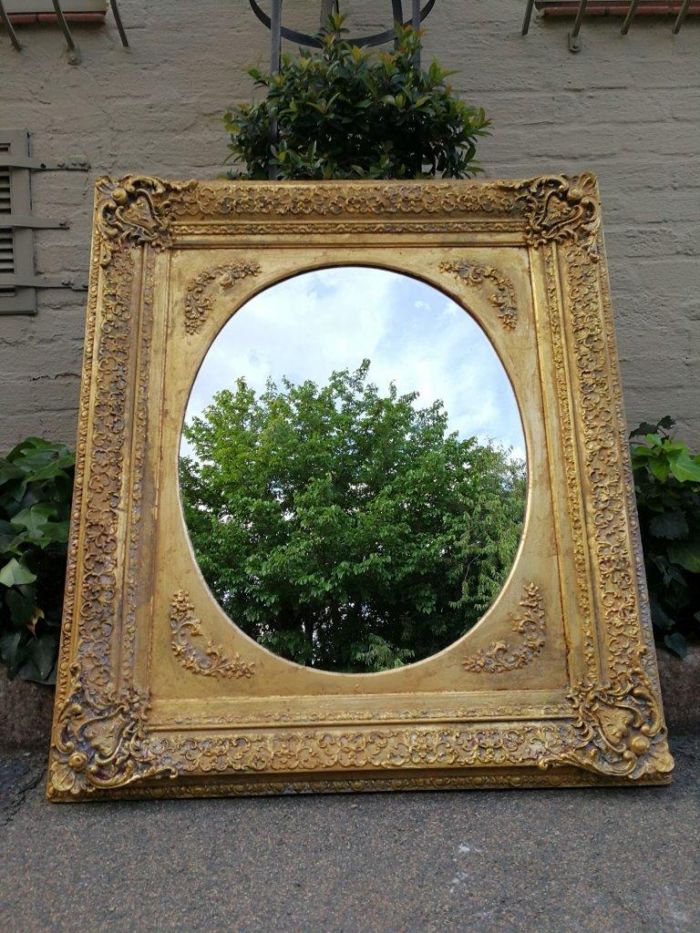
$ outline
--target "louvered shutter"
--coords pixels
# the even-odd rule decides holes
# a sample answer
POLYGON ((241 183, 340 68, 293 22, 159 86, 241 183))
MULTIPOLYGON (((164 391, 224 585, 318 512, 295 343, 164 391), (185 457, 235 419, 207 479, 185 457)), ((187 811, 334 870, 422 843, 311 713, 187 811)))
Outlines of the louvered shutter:
MULTIPOLYGON (((14 253, 12 228, 0 226, 0 275, 14 273, 14 253)), ((10 214, 11 209, 10 188, 10 168, 0 166, 0 223, 4 214, 10 214)), ((13 286, 0 286, 0 299, 14 297, 16 293, 13 286)), ((0 154, 8 154, 10 149, 10 143, 0 141, 0 154)))
POLYGON ((31 314, 36 312, 36 289, 3 282, 3 276, 16 275, 28 280, 34 276, 33 245, 33 234, 31 228, 23 227, 2 226, 3 215, 9 219, 11 215, 27 216, 31 214, 30 173, 27 168, 14 168, 1 163, 28 155, 28 134, 23 131, 0 131, 0 314, 31 314))

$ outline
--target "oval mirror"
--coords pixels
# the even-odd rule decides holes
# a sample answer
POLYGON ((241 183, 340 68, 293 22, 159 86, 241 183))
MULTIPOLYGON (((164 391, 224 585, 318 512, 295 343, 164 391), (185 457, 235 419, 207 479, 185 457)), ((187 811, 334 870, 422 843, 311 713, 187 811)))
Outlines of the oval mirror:
POLYGON ((425 659, 459 639, 478 621, 499 593, 513 563, 523 528, 526 491, 525 441, 513 389, 494 348, 473 318, 442 292, 418 280, 391 271, 362 267, 339 267, 299 274, 263 291, 240 308, 214 339, 191 389, 180 448, 180 488, 186 524, 200 569, 214 596, 232 621, 265 648, 297 663, 335 672, 377 672, 425 659))

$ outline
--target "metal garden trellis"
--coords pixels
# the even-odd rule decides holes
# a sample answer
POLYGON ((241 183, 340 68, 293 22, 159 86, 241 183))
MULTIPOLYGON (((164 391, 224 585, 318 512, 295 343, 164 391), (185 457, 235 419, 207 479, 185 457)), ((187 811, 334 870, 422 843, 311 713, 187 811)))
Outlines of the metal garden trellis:
MULTIPOLYGON (((272 0, 270 16, 264 12, 256 0, 249 0, 250 6, 256 16, 270 31, 270 69, 273 74, 279 71, 281 63, 281 42, 283 38, 301 45, 314 48, 320 48, 322 44, 318 36, 296 31, 282 25, 282 12, 283 0, 272 0)), ((347 41, 360 47, 368 47, 382 45, 395 39, 395 27, 399 24, 418 29, 434 7, 436 0, 427 0, 421 8, 421 0, 411 0, 411 16, 404 20, 403 0, 391 0, 391 4, 394 26, 390 29, 371 35, 351 38, 347 41)), ((320 0, 320 27, 325 26, 331 13, 340 13, 340 0, 320 0)), ((277 128, 274 122, 270 125, 270 137, 273 142, 277 139, 277 128)), ((416 69, 420 67, 420 57, 418 53, 415 60, 416 69)), ((274 168, 271 164, 269 170, 270 177, 274 177, 274 168)))
MULTIPOLYGON (((321 47, 321 42, 317 36, 293 30, 282 25, 282 12, 283 0, 271 0, 271 12, 269 16, 262 10, 257 0, 249 0, 250 7, 261 22, 269 28, 271 33, 270 46, 270 66, 273 73, 279 69, 281 53, 281 39, 283 38, 301 45, 317 48, 321 47)), ((411 14, 409 18, 404 19, 403 0, 390 0, 394 24, 412 25, 416 30, 434 7, 436 0, 428 0, 421 8, 421 0, 411 0, 411 14)), ((351 43, 360 47, 376 46, 395 40, 395 29, 391 28, 376 34, 348 39, 351 43)), ((326 25, 329 16, 334 12, 340 12, 340 0, 320 0, 320 27, 326 25)))

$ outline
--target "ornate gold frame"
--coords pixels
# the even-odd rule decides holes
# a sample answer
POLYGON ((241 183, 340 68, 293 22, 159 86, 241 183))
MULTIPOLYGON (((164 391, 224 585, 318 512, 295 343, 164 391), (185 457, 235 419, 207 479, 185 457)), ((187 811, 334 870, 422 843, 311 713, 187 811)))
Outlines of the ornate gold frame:
POLYGON ((660 697, 628 458, 595 178, 586 174, 491 182, 173 182, 135 175, 97 183, 72 529, 48 789, 51 800, 399 789, 669 783, 672 767, 660 697), (401 669, 370 675, 337 674, 300 668, 265 651, 228 621, 203 582, 189 546, 177 491, 177 450, 184 408, 198 365, 222 323, 254 293, 298 271, 340 264, 385 266, 431 283, 468 308, 494 343, 510 375, 523 415, 529 462, 528 514, 521 548, 503 592, 475 629, 437 656, 401 669))

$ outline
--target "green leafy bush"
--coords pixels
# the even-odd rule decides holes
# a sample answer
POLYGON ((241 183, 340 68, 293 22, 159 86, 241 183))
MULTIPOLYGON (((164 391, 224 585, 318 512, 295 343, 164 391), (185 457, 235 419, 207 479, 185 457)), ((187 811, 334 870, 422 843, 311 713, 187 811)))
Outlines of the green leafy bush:
POLYGON ((687 639, 700 637, 700 454, 691 455, 687 446, 673 438, 674 420, 667 416, 655 424, 643 423, 631 433, 630 438, 642 438, 642 442, 633 443, 631 450, 633 471, 650 598, 652 619, 656 635, 670 650, 683 657, 687 650, 687 639))
POLYGON ((417 410, 415 392, 400 396, 393 382, 385 396, 369 380, 369 359, 356 370, 333 371, 326 384, 273 382, 259 395, 240 378, 234 390, 220 390, 208 407, 183 428, 195 456, 180 459, 180 481, 187 524, 201 571, 224 609, 246 633, 270 649, 297 662, 331 670, 358 672, 382 670, 427 657, 447 646, 474 625, 499 592, 513 562, 522 531, 526 486, 524 467, 499 448, 451 433, 441 401, 417 410))
POLYGON ((0 658, 8 667, 10 676, 45 683, 54 683, 61 619, 69 519, 73 482, 74 456, 66 446, 31 437, 17 446, 4 458, 0 458, 0 658))
MULTIPOLYGON (((67 446, 32 437, 25 440, 0 460, 0 660, 8 666, 10 676, 47 683, 54 681, 62 609, 67 539, 72 492, 74 458, 67 446)), ((690 455, 687 446, 672 437, 673 420, 668 416, 655 424, 643 423, 631 433, 633 470, 655 635, 670 650, 684 657, 688 640, 700 638, 700 454, 690 455)), ((371 670, 405 660, 397 651, 396 657, 386 657, 386 645, 379 639, 354 659, 371 670)))
POLYGON ((379 178, 413 178, 425 176, 466 177, 479 170, 475 158, 477 138, 486 134, 489 123, 483 109, 471 107, 457 98, 445 80, 449 74, 434 61, 427 70, 415 69, 414 58, 420 48, 420 35, 409 27, 398 29, 398 49, 374 55, 344 41, 343 17, 333 16, 327 30, 321 33, 322 47, 319 53, 301 49, 298 57, 284 56, 279 74, 249 70, 257 85, 267 90, 264 101, 240 105, 224 116, 225 127, 231 135, 230 158, 246 164, 245 177, 256 179, 268 178, 270 163, 278 179, 379 178), (270 132, 273 125, 277 126, 277 140, 270 132))

